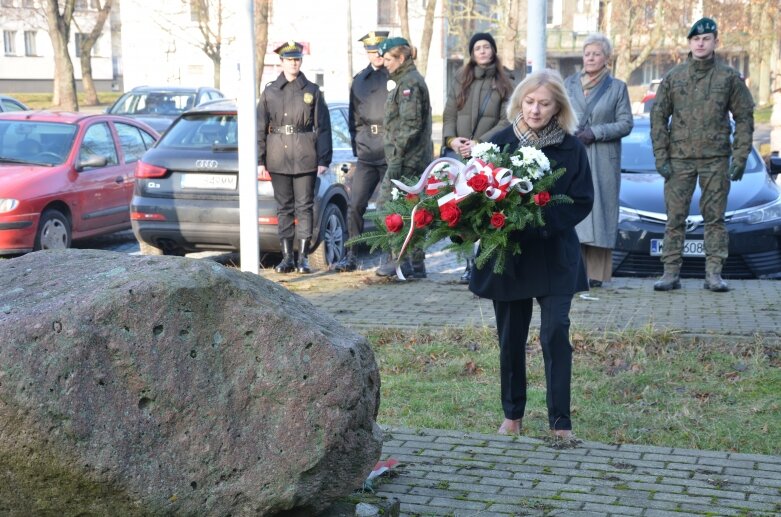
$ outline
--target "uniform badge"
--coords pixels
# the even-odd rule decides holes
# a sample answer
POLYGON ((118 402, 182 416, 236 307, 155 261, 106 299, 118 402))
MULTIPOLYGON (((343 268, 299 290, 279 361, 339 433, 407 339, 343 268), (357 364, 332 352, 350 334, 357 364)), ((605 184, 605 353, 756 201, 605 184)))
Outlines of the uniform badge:
POLYGON ((306 93, 304 93, 303 100, 306 104, 310 104, 312 103, 314 98, 312 94, 308 92, 306 93))
POLYGON ((389 92, 396 88, 396 84, 395 81, 391 80, 388 80, 387 83, 387 89, 389 92))
POLYGON ((406 89, 402 91, 402 95, 405 97, 409 97, 411 95, 411 91, 410 89, 406 89))

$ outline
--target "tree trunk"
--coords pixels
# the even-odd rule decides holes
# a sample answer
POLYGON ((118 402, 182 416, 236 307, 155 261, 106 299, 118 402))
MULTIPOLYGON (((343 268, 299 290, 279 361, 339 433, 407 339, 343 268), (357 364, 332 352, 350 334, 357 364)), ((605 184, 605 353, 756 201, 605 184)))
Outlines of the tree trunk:
POLYGON ((499 4, 500 12, 507 12, 507 23, 499 25, 498 41, 502 42, 498 50, 498 56, 504 67, 514 71, 517 80, 519 77, 516 65, 516 53, 518 49, 518 25, 520 4, 520 0, 504 0, 499 4))
POLYGON ((256 75, 256 93, 259 97, 263 88, 263 75, 265 64, 266 49, 268 44, 268 27, 269 5, 270 0, 254 0, 255 14, 254 20, 255 28, 256 75))
POLYGON ((397 4, 400 23, 401 27, 402 35, 412 46, 411 36, 409 26, 409 21, 408 0, 397 0, 397 4))
POLYGON ((216 89, 220 89, 221 81, 221 57, 219 53, 212 57, 213 69, 213 76, 214 86, 216 89))
POLYGON ((78 101, 76 91, 73 63, 67 48, 74 5, 74 0, 65 0, 62 13, 60 13, 60 6, 58 0, 45 0, 44 7, 54 54, 57 91, 52 96, 59 101, 55 105, 60 109, 68 111, 78 111, 78 101))
POLYGON ((425 77, 427 69, 428 58, 433 32, 433 23, 437 0, 428 0, 426 10, 422 37, 421 39, 417 63, 416 65, 421 75, 425 77))
POLYGON ((82 85, 85 97, 85 104, 92 106, 99 104, 99 100, 92 75, 91 60, 92 51, 96 42, 102 32, 108 17, 112 8, 112 0, 105 0, 104 4, 100 9, 94 26, 86 38, 81 41, 81 46, 80 50, 81 54, 80 59, 82 75, 82 85))

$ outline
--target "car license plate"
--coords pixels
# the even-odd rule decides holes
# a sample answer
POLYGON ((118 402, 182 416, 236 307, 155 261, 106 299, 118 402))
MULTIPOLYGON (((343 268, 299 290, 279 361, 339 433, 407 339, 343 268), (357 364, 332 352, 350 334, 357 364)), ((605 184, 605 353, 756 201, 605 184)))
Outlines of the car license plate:
MULTIPOLYGON (((686 240, 684 243, 683 252, 683 256, 690 257, 705 257, 704 246, 704 240, 686 240)), ((650 244, 650 256, 661 256, 663 252, 663 239, 651 239, 650 244)))
POLYGON ((181 188, 204 189, 235 190, 237 183, 237 175, 215 174, 183 174, 181 178, 181 188))

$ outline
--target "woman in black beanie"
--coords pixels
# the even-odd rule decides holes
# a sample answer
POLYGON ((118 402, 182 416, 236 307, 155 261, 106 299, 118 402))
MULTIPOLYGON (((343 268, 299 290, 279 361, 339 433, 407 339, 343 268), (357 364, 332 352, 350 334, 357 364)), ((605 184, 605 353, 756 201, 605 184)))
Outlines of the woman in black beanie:
MULTIPOLYGON (((471 37, 468 48, 469 58, 457 73, 454 83, 450 89, 445 106, 443 117, 443 145, 441 155, 462 159, 470 158, 472 147, 477 143, 490 141, 491 137, 509 124, 506 114, 507 104, 514 88, 514 79, 502 65, 497 53, 496 40, 488 33, 476 33, 471 37)), ((468 284, 472 269, 472 259, 467 257, 467 264, 460 283, 468 284)))

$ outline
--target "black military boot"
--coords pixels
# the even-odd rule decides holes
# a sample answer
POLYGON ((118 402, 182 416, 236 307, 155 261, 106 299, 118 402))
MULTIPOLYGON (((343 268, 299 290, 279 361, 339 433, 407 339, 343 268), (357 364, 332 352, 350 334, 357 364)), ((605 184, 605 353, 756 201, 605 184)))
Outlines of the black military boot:
POLYGON ((411 254, 411 265, 412 271, 410 276, 411 278, 422 279, 427 277, 425 263, 425 251, 422 249, 414 249, 411 254))
POLYGON ((294 271, 296 266, 294 257, 293 246, 293 239, 281 239, 281 245, 283 257, 282 261, 274 268, 277 273, 289 273, 294 271))
POLYGON ((300 247, 299 250, 299 256, 297 266, 297 273, 308 274, 312 272, 309 265, 308 260, 308 255, 309 239, 301 239, 299 242, 300 247))
POLYGON ((357 270, 357 261, 351 249, 348 249, 343 257, 336 263, 331 266, 331 270, 338 272, 351 272, 357 270))
POLYGON ((474 266, 474 261, 471 259, 466 259, 466 266, 464 271, 459 280, 459 284, 469 284, 472 274, 472 270, 474 266))
POLYGON ((663 276, 659 280, 654 283, 654 291, 668 291, 681 288, 681 285, 679 277, 679 272, 676 270, 665 270, 663 276))
POLYGON ((706 272, 704 284, 704 288, 714 292, 726 292, 730 290, 727 284, 722 278, 720 272, 706 272))
MULTIPOLYGON (((396 270, 397 264, 396 260, 392 254, 388 254, 385 261, 376 271, 376 275, 382 277, 392 277, 396 276, 396 270)), ((401 262, 401 272, 404 277, 411 277, 413 273, 413 269, 408 257, 405 257, 401 262)))

